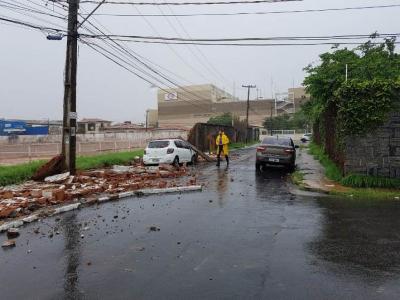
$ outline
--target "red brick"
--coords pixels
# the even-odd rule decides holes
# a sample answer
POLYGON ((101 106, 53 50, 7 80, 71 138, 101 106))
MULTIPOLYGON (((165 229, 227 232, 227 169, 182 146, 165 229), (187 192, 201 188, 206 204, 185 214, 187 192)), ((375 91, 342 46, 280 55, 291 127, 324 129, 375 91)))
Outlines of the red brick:
POLYGON ((14 193, 11 191, 4 191, 3 194, 3 199, 10 199, 14 197, 14 193))
POLYGON ((15 207, 4 207, 0 212, 0 218, 6 218, 10 216, 15 210, 15 207))
POLYGON ((56 201, 60 202, 64 202, 65 200, 65 191, 61 189, 58 189, 53 191, 53 195, 56 201))

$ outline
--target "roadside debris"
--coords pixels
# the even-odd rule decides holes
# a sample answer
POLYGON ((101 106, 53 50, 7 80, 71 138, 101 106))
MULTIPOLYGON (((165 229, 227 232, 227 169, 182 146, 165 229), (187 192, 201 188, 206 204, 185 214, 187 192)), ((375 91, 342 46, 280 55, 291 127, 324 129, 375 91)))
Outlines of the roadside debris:
POLYGON ((12 239, 17 238, 20 234, 18 229, 16 228, 12 228, 8 229, 7 233, 7 237, 10 239, 12 239))
POLYGON ((116 165, 109 169, 84 171, 72 176, 68 173, 63 173, 45 177, 44 182, 27 181, 23 184, 0 188, 0 231, 5 231, 12 227, 18 227, 22 224, 32 222, 43 216, 32 214, 40 209, 70 203, 71 204, 50 210, 47 214, 52 215, 79 208, 82 203, 97 202, 108 201, 130 196, 141 191, 143 195, 158 192, 177 192, 202 188, 197 186, 193 187, 196 182, 196 177, 192 176, 186 179, 190 175, 186 167, 176 167, 168 165, 161 165, 157 167, 145 167, 139 163, 132 166, 120 166, 116 165), (18 226, 9 225, 2 227, 4 220, 27 216, 19 221, 18 226))
POLYGON ((50 183, 61 183, 63 182, 70 177, 70 173, 68 172, 64 173, 51 176, 45 178, 44 181, 50 183))
POLYGON ((36 180, 42 180, 47 177, 50 176, 61 173, 63 169, 63 163, 64 159, 63 155, 57 155, 44 165, 40 168, 38 170, 31 179, 36 180))
POLYGON ((8 248, 15 247, 16 245, 16 244, 15 240, 5 240, 7 241, 3 242, 2 247, 4 248, 8 248))
POLYGON ((160 231, 160 228, 156 226, 150 226, 149 230, 152 231, 160 231))

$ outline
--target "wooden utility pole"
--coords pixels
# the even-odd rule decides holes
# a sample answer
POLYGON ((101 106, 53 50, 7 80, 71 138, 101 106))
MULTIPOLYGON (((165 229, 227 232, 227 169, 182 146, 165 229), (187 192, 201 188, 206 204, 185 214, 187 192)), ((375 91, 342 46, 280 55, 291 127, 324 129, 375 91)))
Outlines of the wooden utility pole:
POLYGON ((243 88, 247 88, 248 90, 247 104, 246 117, 246 135, 245 133, 246 139, 246 145, 248 142, 248 136, 249 122, 249 118, 250 98, 250 89, 252 88, 256 88, 256 85, 242 85, 243 88))
POLYGON ((75 161, 76 163, 76 138, 77 124, 76 101, 77 64, 78 15, 79 4, 79 0, 69 0, 68 27, 66 58, 64 80, 64 94, 63 117, 63 127, 62 152, 64 159, 64 166, 71 174, 75 174, 76 168, 75 161))

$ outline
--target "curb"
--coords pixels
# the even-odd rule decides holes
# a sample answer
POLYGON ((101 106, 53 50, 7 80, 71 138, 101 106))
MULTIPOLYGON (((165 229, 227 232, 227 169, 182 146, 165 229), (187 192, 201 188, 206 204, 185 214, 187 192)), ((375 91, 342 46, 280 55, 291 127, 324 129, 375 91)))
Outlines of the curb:
POLYGON ((105 196, 104 195, 97 198, 90 202, 85 199, 87 198, 82 198, 79 202, 65 205, 54 208, 46 208, 41 211, 31 215, 22 218, 18 220, 14 220, 0 225, 0 233, 4 232, 11 228, 17 228, 22 226, 25 224, 34 222, 38 221, 41 217, 39 216, 52 216, 84 207, 88 206, 94 203, 101 203, 121 199, 135 196, 138 197, 146 195, 150 195, 172 193, 176 193, 198 191, 202 191, 203 187, 200 185, 194 185, 190 186, 152 189, 144 189, 131 192, 122 192, 118 194, 105 196))

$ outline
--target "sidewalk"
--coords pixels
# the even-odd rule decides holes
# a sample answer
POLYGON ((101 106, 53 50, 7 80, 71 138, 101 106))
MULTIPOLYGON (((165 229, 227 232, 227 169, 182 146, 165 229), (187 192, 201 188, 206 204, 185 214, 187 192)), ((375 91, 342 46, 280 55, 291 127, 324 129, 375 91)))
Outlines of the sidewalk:
POLYGON ((297 170, 303 174, 303 180, 302 184, 304 189, 310 191, 315 191, 319 192, 328 193, 335 189, 341 188, 343 187, 337 185, 337 183, 326 178, 325 173, 325 169, 312 155, 308 154, 308 148, 299 149, 296 160, 297 170))

